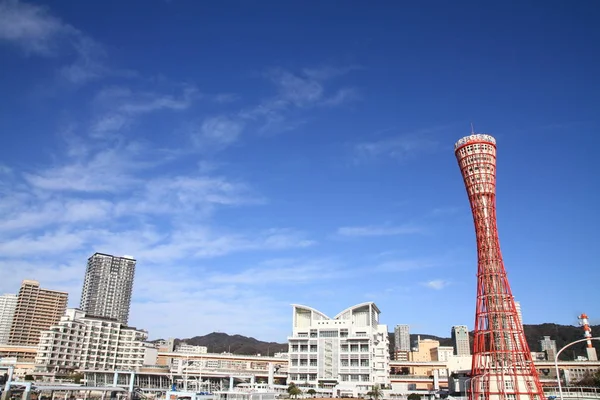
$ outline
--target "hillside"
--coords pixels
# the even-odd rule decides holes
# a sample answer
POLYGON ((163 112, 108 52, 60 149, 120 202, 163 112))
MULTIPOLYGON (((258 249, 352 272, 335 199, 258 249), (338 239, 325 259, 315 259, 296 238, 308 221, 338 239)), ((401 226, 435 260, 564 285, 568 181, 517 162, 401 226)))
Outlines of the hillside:
MULTIPOLYGON (((267 355, 272 355, 277 352, 286 352, 288 348, 288 343, 264 342, 251 337, 214 332, 209 334, 185 339, 175 339, 176 345, 183 341, 189 344, 206 346, 211 353, 229 352, 235 354, 252 355, 256 354, 267 355)), ((572 341, 583 338, 583 331, 580 327, 547 323, 536 325, 524 325, 525 334, 531 351, 540 351, 539 340, 544 336, 549 336, 556 341, 557 349, 572 341)), ((560 358, 564 360, 570 360, 579 355, 585 355, 585 343, 580 343, 563 352, 560 358)), ((411 334, 411 343, 415 343, 419 335, 423 339, 432 339, 440 341, 441 346, 453 346, 452 339, 425 334, 411 334)), ((394 335, 392 331, 389 335, 391 352, 394 348, 394 335)), ((600 325, 591 326, 593 332, 600 333, 600 325)), ((594 344, 600 356, 600 342, 595 341, 594 344)))

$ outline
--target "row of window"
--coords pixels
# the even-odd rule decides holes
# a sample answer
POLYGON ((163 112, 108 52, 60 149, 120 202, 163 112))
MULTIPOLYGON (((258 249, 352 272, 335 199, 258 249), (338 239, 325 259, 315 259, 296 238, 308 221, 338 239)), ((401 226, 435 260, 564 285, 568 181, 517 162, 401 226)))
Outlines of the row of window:
MULTIPOLYGON (((369 352, 369 344, 340 344, 340 352, 369 352)), ((301 344, 303 345, 292 344, 290 347, 290 352, 309 352, 313 353, 318 351, 318 345, 307 345, 301 344)))

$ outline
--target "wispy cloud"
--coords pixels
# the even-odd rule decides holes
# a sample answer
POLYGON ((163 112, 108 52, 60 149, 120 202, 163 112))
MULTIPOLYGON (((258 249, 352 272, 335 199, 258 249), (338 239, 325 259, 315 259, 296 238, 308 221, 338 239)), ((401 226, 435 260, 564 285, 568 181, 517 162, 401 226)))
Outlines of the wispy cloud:
POLYGON ((359 99, 360 97, 357 89, 352 87, 343 87, 331 94, 328 88, 328 80, 334 77, 343 75, 355 69, 351 67, 345 68, 324 67, 317 69, 305 69, 298 73, 281 68, 274 68, 267 71, 264 76, 274 85, 277 91, 276 95, 261 101, 258 105, 244 108, 238 115, 242 118, 262 122, 261 132, 274 131, 279 132, 292 129, 300 125, 297 119, 290 120, 290 114, 295 110, 304 110, 316 107, 333 106, 339 106, 345 103, 359 99))
POLYGON ((434 279, 436 280, 432 280, 422 283, 422 284, 427 287, 436 290, 440 290, 446 287, 450 284, 450 283, 451 282, 440 279, 434 279))
POLYGON ((244 128, 243 121, 225 116, 218 116, 205 119, 200 126, 192 129, 191 135, 193 143, 201 150, 220 150, 232 144, 238 140, 244 128))
POLYGON ((0 40, 13 44, 21 49, 28 55, 34 55, 46 57, 56 57, 61 54, 74 55, 74 60, 60 68, 59 73, 63 78, 72 83, 80 84, 107 74, 129 74, 133 72, 110 70, 105 63, 106 54, 103 46, 76 28, 63 22, 58 18, 52 15, 46 7, 36 5, 15 0, 0 1, 0 40))
POLYGON ((412 132, 395 135, 389 135, 397 129, 392 128, 381 131, 376 135, 387 134, 386 138, 352 144, 354 157, 357 162, 376 159, 388 158, 403 161, 411 158, 417 155, 437 151, 440 147, 440 143, 436 135, 450 128, 447 126, 438 126, 412 132))
POLYGON ((49 56, 55 55, 58 50, 57 40, 62 36, 75 35, 79 33, 72 27, 63 23, 57 18, 51 15, 45 7, 29 4, 16 0, 0 1, 0 40, 15 44, 28 53, 49 56))
POLYGON ((421 227, 406 225, 408 226, 372 225, 366 226, 351 226, 338 228, 337 233, 343 236, 363 237, 368 236, 388 236, 408 234, 421 233, 424 231, 421 227))

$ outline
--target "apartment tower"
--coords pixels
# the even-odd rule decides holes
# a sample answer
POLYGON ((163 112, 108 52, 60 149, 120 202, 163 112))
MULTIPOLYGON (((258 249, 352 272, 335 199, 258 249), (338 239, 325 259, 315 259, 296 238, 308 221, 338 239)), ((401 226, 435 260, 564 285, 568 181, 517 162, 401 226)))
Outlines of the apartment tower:
POLYGON ((129 256, 118 257, 101 253, 95 253, 88 260, 82 293, 80 307, 87 315, 111 318, 127 326, 131 300, 136 260, 129 256))
POLYGON ((37 346, 39 341, 41 332, 48 329, 59 322, 66 309, 68 297, 68 293, 64 292, 46 289, 41 288, 39 282, 31 280, 24 280, 19 291, 9 334, 8 343, 10 345, 37 346))
POLYGON ((8 342, 11 326, 13 319, 17 303, 17 295, 13 294, 5 294, 0 297, 0 345, 9 343, 8 342))
POLYGON ((471 354, 470 347, 469 334, 468 327, 464 325, 460 325, 458 326, 453 326, 451 332, 452 339, 454 343, 454 354, 460 356, 467 356, 471 354))

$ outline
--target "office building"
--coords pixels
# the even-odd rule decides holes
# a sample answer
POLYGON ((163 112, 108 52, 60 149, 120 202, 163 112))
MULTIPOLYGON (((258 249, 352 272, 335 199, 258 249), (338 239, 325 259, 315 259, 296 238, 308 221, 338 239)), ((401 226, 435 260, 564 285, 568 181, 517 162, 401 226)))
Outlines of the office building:
POLYGON ((11 326, 16 308, 17 302, 17 295, 13 294, 5 294, 0 297, 0 344, 7 344, 8 342, 11 326))
POLYGON ((39 282, 31 280, 24 280, 19 291, 17 298, 17 302, 9 334, 8 345, 14 345, 35 346, 39 343, 40 332, 47 329, 58 322, 65 311, 67 306, 68 294, 64 292, 46 289, 41 288, 39 282))
POLYGON ((113 319, 102 317, 88 316, 83 311, 76 309, 68 309, 65 314, 57 324, 42 332, 38 347, 35 361, 37 365, 36 369, 41 372, 67 372, 75 370, 134 370, 144 365, 155 365, 158 353, 157 345, 146 342, 148 335, 146 331, 126 326, 113 319))
POLYGON ((461 325, 457 326, 453 326, 451 332, 452 339, 454 343, 454 354, 460 356, 469 355, 471 354, 470 349, 469 331, 467 325, 461 325))
POLYGON ((410 330, 409 325, 396 325, 394 332, 395 347, 395 351, 409 352, 411 350, 410 341, 410 330))
POLYGON ((348 308, 332 318, 312 308, 293 304, 293 334, 288 338, 289 348, 288 363, 289 381, 311 386, 315 388, 330 390, 333 397, 365 396, 374 385, 389 385, 389 344, 387 326, 379 323, 380 311, 374 303, 368 302, 348 308))
POLYGON ((128 256, 120 257, 95 252, 88 260, 81 298, 80 309, 88 315, 115 319, 126 326, 128 321, 136 262, 136 260, 128 256))
POLYGON ((555 340, 551 340, 551 336, 544 336, 542 340, 539 341, 541 351, 545 353, 546 355, 546 359, 550 361, 554 361, 557 351, 556 342, 555 340))

